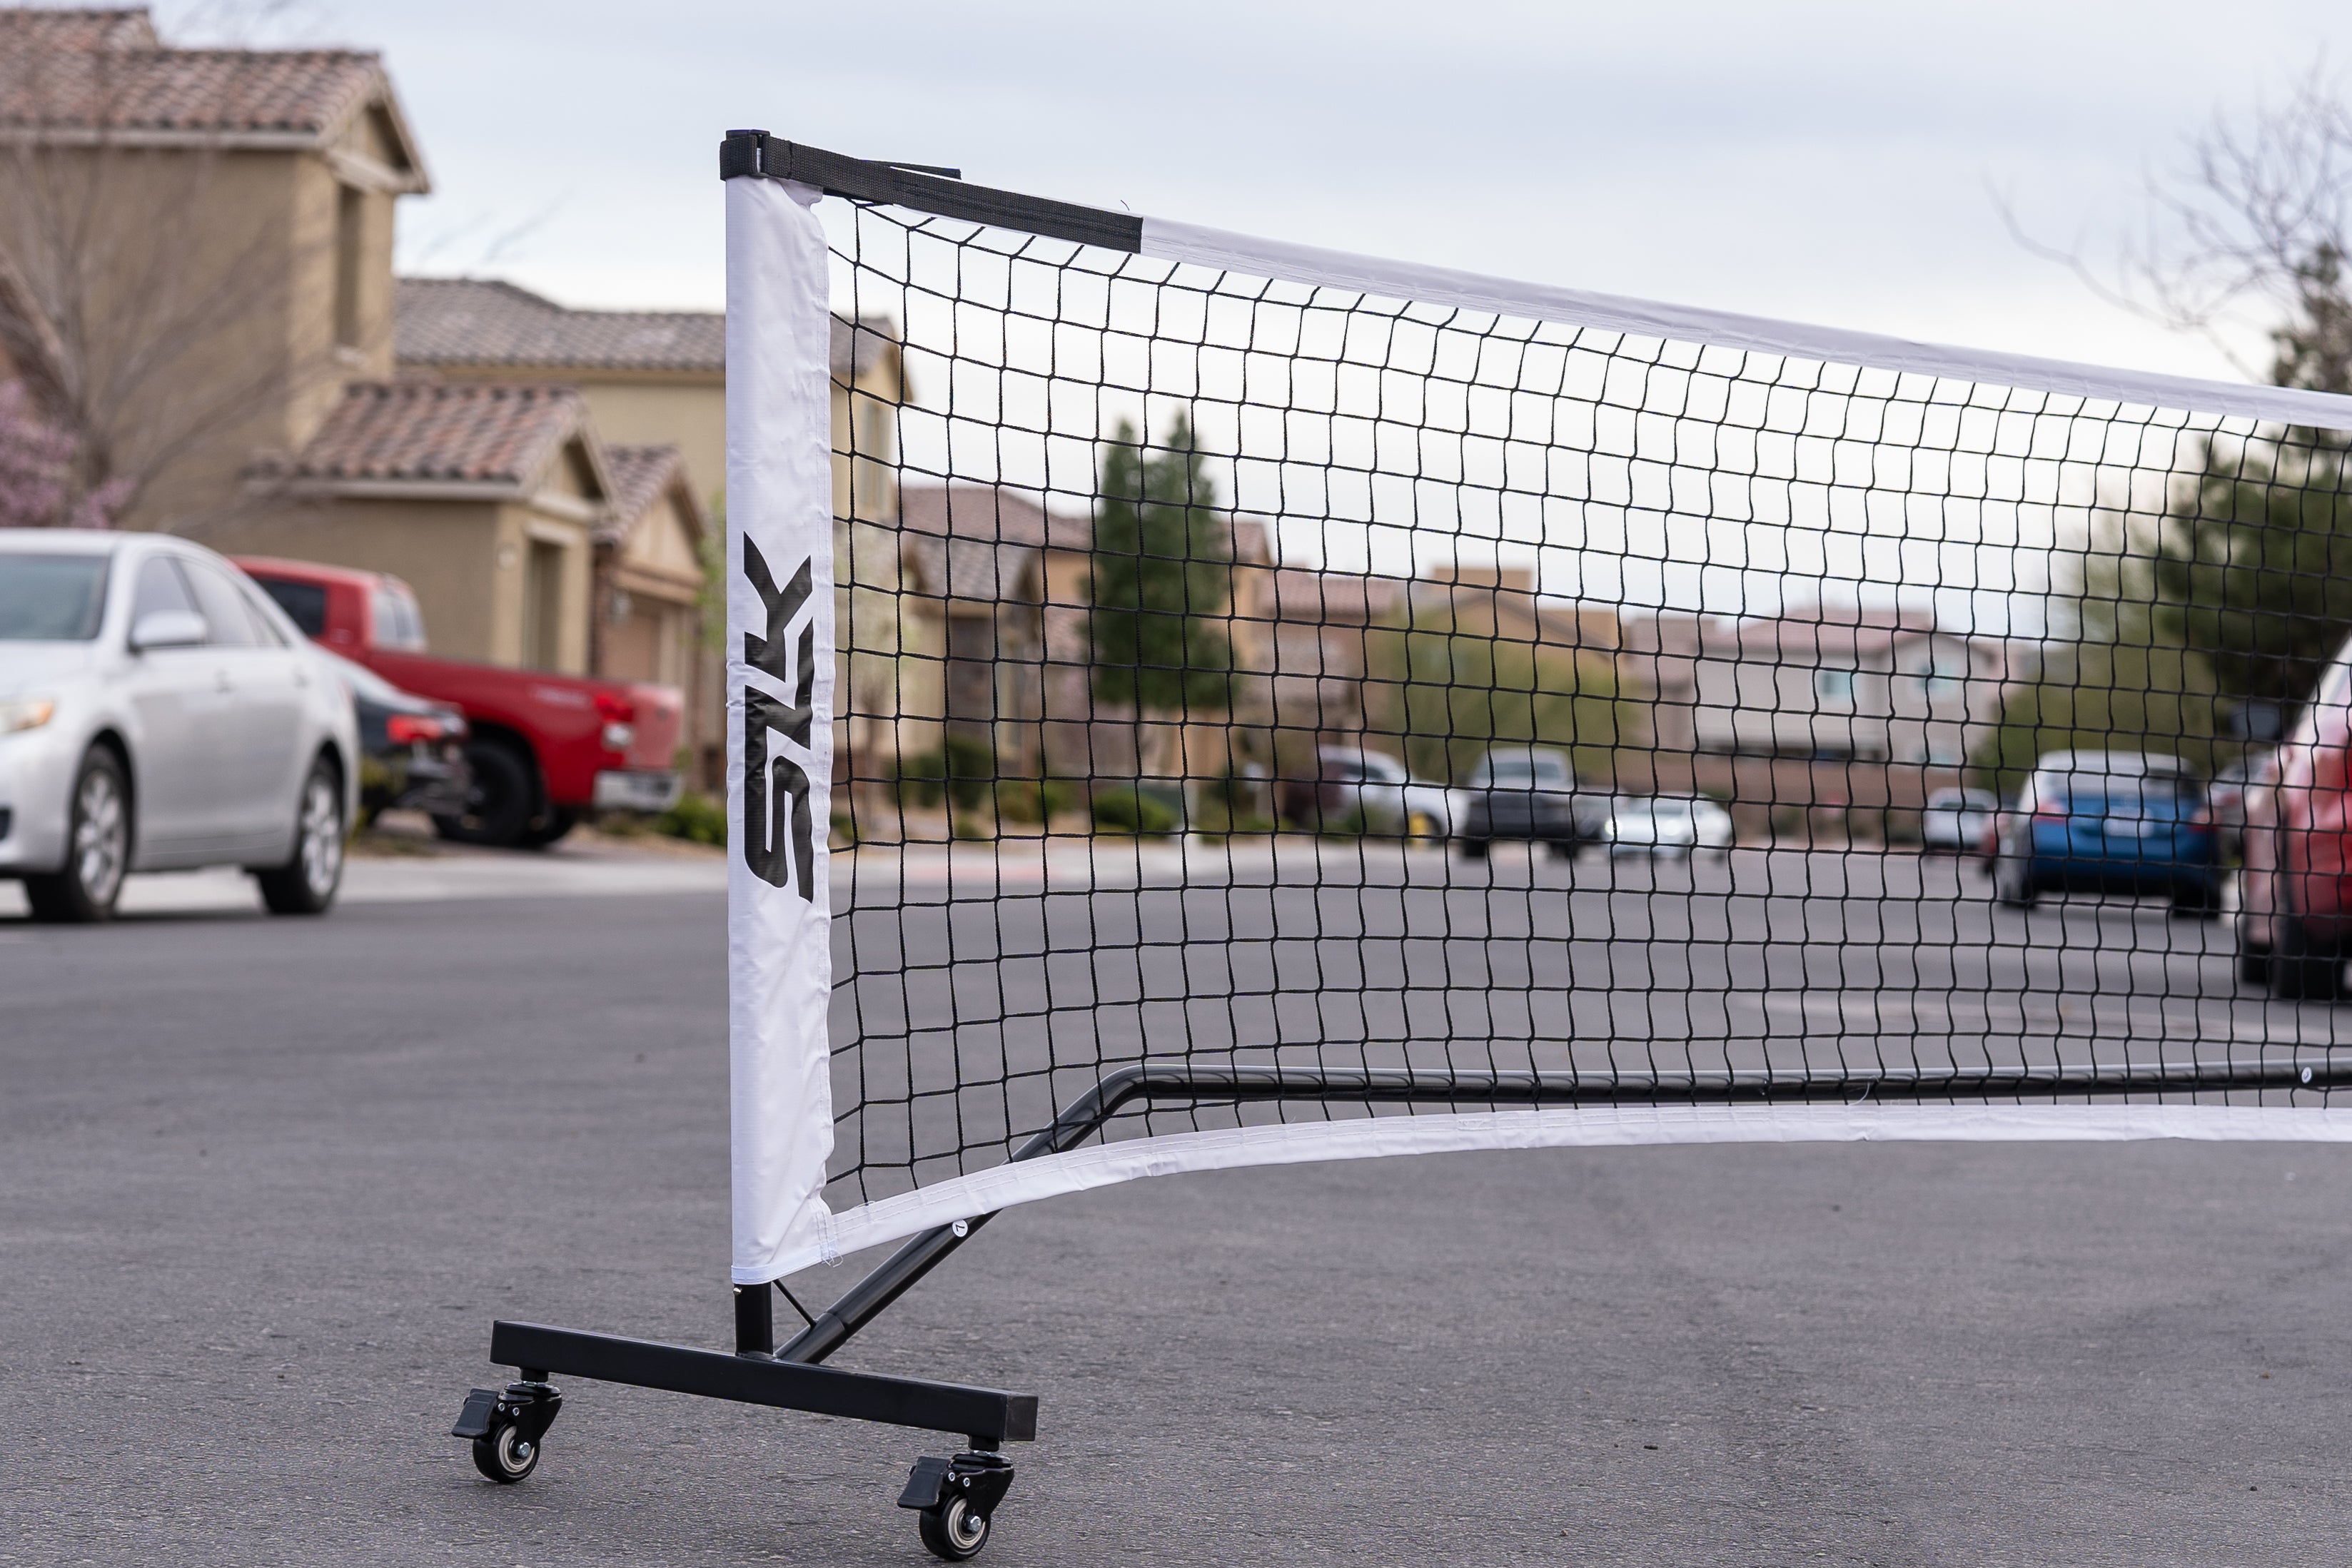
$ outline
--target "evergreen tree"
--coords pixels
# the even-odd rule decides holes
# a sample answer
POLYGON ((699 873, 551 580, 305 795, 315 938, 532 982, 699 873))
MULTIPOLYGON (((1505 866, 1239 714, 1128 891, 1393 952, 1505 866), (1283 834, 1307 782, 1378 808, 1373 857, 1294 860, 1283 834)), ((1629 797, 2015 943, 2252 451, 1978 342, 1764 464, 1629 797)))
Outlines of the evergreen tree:
POLYGON ((1223 712, 1230 702, 1232 654, 1223 619, 1228 610, 1233 557, 1230 533, 1189 421, 1180 414, 1157 449, 1139 445, 1134 427, 1124 421, 1102 449, 1094 522, 1090 622, 1094 695, 1099 703, 1130 707, 1137 716, 1181 718, 1201 711, 1223 712))
POLYGON ((2050 599, 2051 625, 2032 675, 2010 689, 1995 726, 1970 758, 1980 780, 2006 793, 2020 786, 2040 755, 2062 749, 2136 751, 2183 757, 2196 768, 2210 768, 2217 758, 2217 682, 2208 654, 2186 643, 2157 582, 2163 565, 2148 543, 2111 514, 2094 523, 2086 540, 2054 556, 2061 580, 2050 599))
MULTIPOLYGON (((2320 668, 2352 632, 2352 476, 2343 433, 2289 428, 2246 437, 2211 437, 2203 445, 2201 471, 2175 505, 2156 551, 2156 583, 2168 622, 2181 642, 2210 658, 2225 695, 2294 705, 2309 695, 2320 668)), ((2336 392, 2352 392, 2352 304, 2339 247, 2324 244, 2294 268, 2294 305, 2287 323, 2273 332, 2274 383, 2336 392)))

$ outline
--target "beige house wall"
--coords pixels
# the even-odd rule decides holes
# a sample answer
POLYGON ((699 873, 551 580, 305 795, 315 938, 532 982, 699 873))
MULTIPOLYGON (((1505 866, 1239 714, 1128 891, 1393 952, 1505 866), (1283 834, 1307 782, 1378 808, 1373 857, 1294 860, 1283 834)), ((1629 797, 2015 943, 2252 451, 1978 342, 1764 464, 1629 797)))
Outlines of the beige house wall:
POLYGON ((0 235, 28 273, 69 269, 79 281, 63 289, 94 328, 78 381, 121 389, 99 417, 120 445, 119 472, 151 468, 168 444, 188 448, 161 464, 121 526, 203 532, 247 505, 242 475, 258 454, 292 451, 307 440, 348 379, 387 375, 392 368, 393 235, 399 154, 376 114, 362 114, 334 149, 268 151, 209 144, 45 149, 33 156, 0 158, 0 235), (87 232, 77 241, 55 238, 58 196, 87 208, 87 232), (336 341, 338 277, 355 285, 352 342, 336 341), (347 209, 353 222, 352 257, 342 260, 339 233, 347 209), (125 373, 132 356, 159 354, 153 369, 125 373))
POLYGON ((230 554, 270 555, 385 573, 401 578, 415 590, 424 612, 429 648, 436 654, 521 668, 526 663, 525 632, 531 543, 553 547, 559 579, 555 671, 587 674, 592 552, 587 527, 516 500, 390 499, 344 497, 312 500, 289 498, 263 504, 208 532, 206 541, 230 554))
POLYGON ((656 682, 680 687, 686 697, 683 745, 699 760, 724 741, 723 686, 709 674, 701 639, 701 565, 675 491, 659 498, 637 522, 617 553, 604 546, 604 574, 593 612, 599 618, 593 673, 608 679, 656 682))
MULTIPOLYGON (((429 647, 436 653, 457 658, 493 659, 501 643, 500 621, 520 608, 519 591, 511 612, 501 609, 500 576, 520 574, 499 566, 499 556, 509 506, 497 502, 323 499, 312 502, 289 500, 238 518, 207 539, 226 553, 277 556, 386 573, 409 582, 424 609, 429 647)), ((519 651, 520 632, 502 641, 519 651)))

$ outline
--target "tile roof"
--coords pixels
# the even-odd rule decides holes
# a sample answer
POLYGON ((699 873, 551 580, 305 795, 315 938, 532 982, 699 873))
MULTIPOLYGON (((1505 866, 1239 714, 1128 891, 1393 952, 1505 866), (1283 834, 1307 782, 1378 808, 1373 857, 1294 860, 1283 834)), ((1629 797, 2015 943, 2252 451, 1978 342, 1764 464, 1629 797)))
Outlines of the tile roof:
POLYGON ((0 127, 46 131, 98 129, 186 133, 284 132, 316 136, 334 131, 368 101, 389 94, 389 84, 377 54, 346 50, 183 49, 161 47, 144 10, 66 11, 0 9, 0 127))
POLYGON ((622 545, 666 491, 677 486, 687 499, 688 527, 698 534, 706 526, 700 505, 689 487, 677 485, 683 473, 683 455, 675 444, 663 444, 642 445, 606 445, 603 451, 612 484, 608 518, 593 531, 599 543, 622 545))
MULTIPOLYGON (((574 310, 511 283, 490 278, 400 278, 395 316, 395 353, 404 364, 529 367, 534 369, 612 369, 718 372, 724 368, 725 323, 722 312, 574 310)), ((831 354, 834 374, 848 380, 853 352, 860 375, 873 369, 896 341, 896 327, 877 318, 853 324, 836 316, 833 322, 831 354)))
POLYGON ((47 49, 152 48, 161 47, 148 6, 74 8, 23 7, 0 11, 0 36, 18 47, 47 49))
POLYGON ((1043 548, 1086 549, 1091 540, 1088 520, 1049 512, 1022 494, 990 485, 967 484, 904 486, 899 490, 903 583, 912 592, 935 598, 992 604, 1030 602, 1042 586, 1034 570, 1043 548))
POLYGON ((396 382, 352 383, 300 453, 261 470, 269 477, 326 481, 389 481, 524 485, 535 478, 563 443, 584 429, 586 403, 572 389, 544 386, 396 382))
POLYGON ((910 533, 1024 547, 1085 550, 1091 549, 1092 526, 1088 517, 1049 511, 1020 492, 976 483, 902 486, 899 497, 902 528, 910 533))
POLYGON ((1393 613, 1411 587, 1408 580, 1371 574, 1322 571, 1306 568, 1279 568, 1273 572, 1270 612, 1274 620, 1289 622, 1336 626, 1368 625, 1393 613))

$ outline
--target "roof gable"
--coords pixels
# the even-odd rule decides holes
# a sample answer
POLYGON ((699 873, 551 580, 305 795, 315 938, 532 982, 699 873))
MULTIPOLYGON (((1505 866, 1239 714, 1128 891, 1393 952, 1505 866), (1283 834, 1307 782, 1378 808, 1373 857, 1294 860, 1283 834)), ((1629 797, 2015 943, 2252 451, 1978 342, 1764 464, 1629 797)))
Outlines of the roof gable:
POLYGON ((0 131, 22 141, 74 142, 100 137, 128 145, 204 142, 326 150, 363 117, 372 117, 383 147, 370 159, 394 174, 398 190, 422 192, 429 183, 379 56, 367 50, 178 48, 162 46, 144 10, 68 11, 0 9, 0 131))
POLYGON ((691 556, 709 528, 709 520, 688 479, 682 455, 676 445, 607 445, 604 455, 613 486, 607 520, 596 530, 597 542, 633 549, 641 527, 658 513, 668 511, 685 534, 689 565, 699 566, 691 556))

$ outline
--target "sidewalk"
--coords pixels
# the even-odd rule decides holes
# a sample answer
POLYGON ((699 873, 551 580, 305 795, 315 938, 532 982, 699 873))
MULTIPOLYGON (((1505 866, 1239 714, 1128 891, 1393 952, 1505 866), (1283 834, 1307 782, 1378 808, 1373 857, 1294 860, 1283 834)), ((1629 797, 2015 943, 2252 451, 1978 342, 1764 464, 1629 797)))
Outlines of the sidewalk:
MULTIPOLYGON (((362 845, 347 859, 340 902, 351 904, 509 898, 515 899, 649 895, 725 892, 727 861, 719 852, 629 843, 586 836, 541 851, 482 850, 425 842, 362 845)), ((254 881, 236 868, 215 868, 199 872, 134 874, 127 882, 118 908, 124 916, 255 911, 261 907, 254 881)), ((27 912, 19 884, 0 881, 0 919, 23 918, 27 912)))

